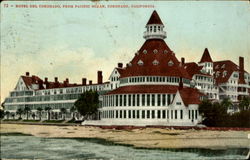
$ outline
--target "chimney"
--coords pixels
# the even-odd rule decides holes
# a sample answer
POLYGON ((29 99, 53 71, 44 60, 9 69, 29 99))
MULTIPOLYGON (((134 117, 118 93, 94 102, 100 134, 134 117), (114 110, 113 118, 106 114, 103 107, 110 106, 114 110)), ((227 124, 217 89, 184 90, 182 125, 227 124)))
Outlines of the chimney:
POLYGON ((86 78, 82 78, 82 85, 86 85, 87 78, 86 80, 86 78))
POLYGON ((69 79, 67 77, 65 81, 67 83, 69 83, 69 79))
POLYGON ((180 77, 179 88, 178 86, 179 90, 183 89, 183 84, 182 77, 180 77))
POLYGON ((45 78, 45 83, 49 82, 48 81, 48 78, 46 76, 45 78))
POLYGON ((245 84, 244 73, 244 58, 243 57, 239 57, 239 84, 245 84))
POLYGON ((59 82, 58 81, 58 77, 55 77, 55 83, 59 82))
POLYGON ((89 85, 92 85, 92 80, 89 80, 89 85))
POLYGON ((244 71, 244 58, 243 57, 239 57, 239 69, 240 71, 244 71))
POLYGON ((97 81, 98 84, 102 84, 103 82, 103 80, 102 71, 98 71, 97 74, 98 74, 97 81))
POLYGON ((29 76, 29 72, 26 72, 26 76, 29 76))
POLYGON ((118 63, 118 68, 122 68, 123 67, 123 63, 118 63))
POLYGON ((182 65, 186 64, 185 63, 185 58, 183 57, 182 56, 181 61, 182 65))

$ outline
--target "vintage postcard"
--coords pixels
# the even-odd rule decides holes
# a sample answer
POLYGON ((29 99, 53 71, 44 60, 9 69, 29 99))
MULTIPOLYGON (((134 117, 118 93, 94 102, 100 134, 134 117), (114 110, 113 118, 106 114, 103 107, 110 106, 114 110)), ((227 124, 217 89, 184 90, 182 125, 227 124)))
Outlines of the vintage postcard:
POLYGON ((1 1, 1 106, 0 110, 1 126, 1 159, 104 159, 125 160, 136 159, 163 160, 168 159, 173 160, 186 159, 191 160, 216 159, 249 159, 250 153, 250 47, 250 5, 248 1, 94 1, 1 1))

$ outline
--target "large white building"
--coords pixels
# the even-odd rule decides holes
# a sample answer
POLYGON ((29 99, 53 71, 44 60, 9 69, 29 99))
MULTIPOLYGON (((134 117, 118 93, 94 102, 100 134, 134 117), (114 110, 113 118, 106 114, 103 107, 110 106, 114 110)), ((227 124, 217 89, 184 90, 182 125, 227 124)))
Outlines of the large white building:
POLYGON ((49 115, 45 108, 49 106, 50 110, 51 119, 61 119, 62 115, 59 109, 64 108, 68 110, 66 118, 70 119, 74 115, 69 111, 79 96, 87 90, 96 90, 100 95, 99 121, 87 121, 86 124, 111 125, 137 125, 141 126, 150 125, 183 126, 194 126, 199 122, 200 118, 198 110, 198 105, 204 97, 213 100, 219 100, 229 97, 233 102, 237 102, 244 96, 249 96, 250 90, 250 75, 244 69, 244 60, 241 56, 239 66, 231 61, 213 61, 210 56, 208 49, 205 50, 199 63, 186 63, 183 57, 180 62, 176 57, 175 54, 168 46, 164 40, 167 36, 162 21, 155 10, 146 25, 146 30, 144 34, 145 41, 141 48, 136 52, 134 58, 125 66, 121 63, 112 71, 108 82, 103 83, 102 76, 102 72, 98 71, 96 85, 89 81, 88 85, 85 78, 82 79, 82 84, 74 84, 70 83, 68 78, 63 82, 59 82, 57 76, 52 83, 47 77, 43 80, 36 76, 30 76, 28 72, 23 76, 20 77, 15 88, 6 99, 4 105, 6 110, 15 116, 19 117, 15 114, 17 109, 27 107, 31 108, 30 118, 38 119, 39 115, 38 108, 43 108, 42 117, 44 120, 49 115))

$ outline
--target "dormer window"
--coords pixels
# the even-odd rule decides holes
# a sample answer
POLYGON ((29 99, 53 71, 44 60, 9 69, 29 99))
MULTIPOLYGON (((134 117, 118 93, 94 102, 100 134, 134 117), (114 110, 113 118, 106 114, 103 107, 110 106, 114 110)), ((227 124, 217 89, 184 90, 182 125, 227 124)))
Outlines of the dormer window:
POLYGON ((169 52, 166 50, 164 50, 164 54, 167 54, 169 52))
POLYGON ((218 69, 219 67, 219 65, 216 65, 215 69, 218 69))
POLYGON ((224 63, 221 67, 221 68, 225 68, 225 64, 224 63))
POLYGON ((158 65, 159 63, 159 61, 155 60, 151 63, 153 63, 153 65, 158 65))
POLYGON ((139 55, 139 52, 136 52, 135 55, 139 55))
POLYGON ((128 66, 132 66, 132 65, 131 61, 129 64, 128 62, 128 66))
POLYGON ((227 75, 227 71, 224 71, 223 73, 223 77, 225 77, 227 75))
POLYGON ((168 63, 168 66, 173 66, 174 64, 172 60, 171 59, 168 63))
POLYGON ((154 54, 158 53, 158 51, 159 50, 155 49, 153 51, 154 54))
POLYGON ((142 60, 139 60, 138 63, 138 65, 142 66, 144 64, 142 60))
POLYGON ((143 53, 146 54, 147 54, 147 50, 143 50, 143 53))

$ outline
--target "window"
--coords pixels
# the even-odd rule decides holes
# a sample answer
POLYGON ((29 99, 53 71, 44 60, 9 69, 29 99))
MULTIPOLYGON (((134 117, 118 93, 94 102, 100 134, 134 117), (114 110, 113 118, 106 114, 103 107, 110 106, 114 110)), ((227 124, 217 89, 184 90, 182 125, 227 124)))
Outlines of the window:
POLYGON ((155 49, 153 51, 154 54, 158 53, 158 51, 159 50, 155 49))
POLYGON ((122 95, 120 95, 120 106, 122 106, 122 95))
POLYGON ((171 110, 171 119, 173 119, 173 110, 171 110))
POLYGON ((183 119, 183 110, 180 110, 180 119, 183 119))
POLYGON ((167 54, 169 52, 166 50, 164 50, 164 54, 167 54))
POLYGON ((128 102, 129 104, 127 105, 131 106, 131 95, 128 95, 128 102))
POLYGON ((145 117, 145 110, 142 110, 142 119, 146 118, 145 117))
POLYGON ((133 118, 137 117, 135 115, 135 110, 133 110, 133 118))
POLYGON ((162 94, 162 106, 165 106, 166 104, 166 95, 164 94, 162 94))
POLYGON ((116 118, 118 118, 118 110, 116 110, 116 118))
POLYGON ((161 95, 159 93, 157 96, 157 106, 160 106, 161 104, 161 95))
POLYGON ((178 113, 176 109, 175 111, 175 118, 176 120, 178 115, 176 114, 178 113))
POLYGON ((152 110, 151 112, 151 116, 154 120, 155 116, 155 110, 152 110))
POLYGON ((155 60, 151 63, 153 63, 153 65, 158 65, 159 63, 159 61, 155 60))
POLYGON ((150 106, 150 94, 147 94, 147 106, 150 106))
POLYGON ((123 99, 124 105, 125 107, 127 105, 126 102, 127 99, 125 94, 124 97, 124 101, 123 99))
POLYGON ((142 106, 145 106, 145 94, 142 94, 142 106))
POLYGON ((176 105, 181 105, 181 102, 176 102, 176 105))
POLYGON ((123 116, 124 114, 124 118, 128 118, 126 116, 126 110, 122 111, 124 112, 123 116))
POLYGON ((137 110, 137 119, 141 118, 140 117, 140 112, 141 111, 137 110))
POLYGON ((147 118, 150 118, 150 110, 147 110, 147 118))
POLYGON ((155 106, 155 96, 156 95, 152 94, 152 106, 155 106))
POLYGON ((168 102, 168 106, 171 102, 171 95, 169 94, 167 95, 168 99, 167 97, 168 102))
POLYGON ((120 110, 120 118, 122 118, 122 110, 120 110))
POLYGON ((128 111, 129 115, 128 114, 129 117, 127 118, 131 118, 131 110, 128 111))
POLYGON ((172 60, 171 59, 168 63, 168 66, 173 66, 173 64, 174 64, 172 60))
POLYGON ((135 106, 135 95, 133 95, 133 106, 135 106))
POLYGON ((116 106, 118 106, 118 95, 116 95, 116 106))
POLYGON ((142 66, 144 64, 142 60, 139 60, 138 63, 138 65, 142 66))
POLYGON ((165 119, 166 117, 166 110, 162 110, 162 118, 165 119))
POLYGON ((143 53, 146 54, 147 54, 147 50, 143 50, 143 53))
POLYGON ((137 106, 140 106, 140 96, 141 95, 137 94, 137 106))
POLYGON ((161 117, 161 110, 158 110, 157 117, 159 120, 161 117))

